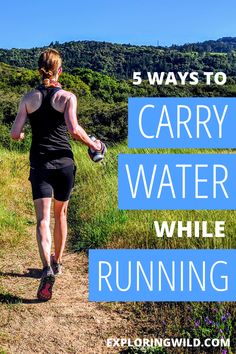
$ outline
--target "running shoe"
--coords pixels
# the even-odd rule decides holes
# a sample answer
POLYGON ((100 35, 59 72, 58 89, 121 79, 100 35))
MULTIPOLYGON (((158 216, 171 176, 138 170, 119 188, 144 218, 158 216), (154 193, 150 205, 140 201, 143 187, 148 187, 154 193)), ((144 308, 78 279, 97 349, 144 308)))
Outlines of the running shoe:
POLYGON ((37 294, 38 299, 43 301, 47 301, 51 299, 52 295, 52 288, 54 284, 55 280, 55 276, 51 267, 50 266, 48 267, 44 267, 43 269, 43 273, 41 278, 40 283, 37 294))
POLYGON ((53 253, 51 256, 51 266, 53 270, 55 276, 58 275, 62 274, 62 263, 58 262, 55 261, 55 256, 53 253))

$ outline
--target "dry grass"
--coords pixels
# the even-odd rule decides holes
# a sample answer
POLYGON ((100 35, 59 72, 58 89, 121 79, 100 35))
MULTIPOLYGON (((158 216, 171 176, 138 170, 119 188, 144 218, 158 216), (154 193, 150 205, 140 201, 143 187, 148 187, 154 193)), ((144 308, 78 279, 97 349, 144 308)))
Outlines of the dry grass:
POLYGON ((28 176, 28 160, 27 155, 3 150, 0 150, 0 165, 1 169, 0 180, 0 241, 1 251, 0 255, 6 251, 8 252, 12 247, 16 247, 20 243, 26 240, 28 233, 28 226, 35 221, 33 221, 33 204, 31 200, 30 190, 30 186, 27 180, 28 176))

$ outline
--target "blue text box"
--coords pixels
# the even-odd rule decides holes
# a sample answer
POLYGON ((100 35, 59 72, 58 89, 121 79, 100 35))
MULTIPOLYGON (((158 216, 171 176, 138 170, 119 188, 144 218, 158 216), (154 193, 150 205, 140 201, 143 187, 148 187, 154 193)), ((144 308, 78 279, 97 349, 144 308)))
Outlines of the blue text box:
POLYGON ((236 148, 236 143, 235 135, 236 127, 236 98, 151 98, 129 98, 128 103, 128 144, 130 148, 236 148))
POLYGON ((119 209, 164 210, 214 209, 218 210, 223 209, 236 210, 236 154, 120 154, 118 161, 118 203, 119 209))
POLYGON ((235 268, 236 250, 124 250, 89 250, 89 300, 92 301, 236 301, 236 273, 235 268))

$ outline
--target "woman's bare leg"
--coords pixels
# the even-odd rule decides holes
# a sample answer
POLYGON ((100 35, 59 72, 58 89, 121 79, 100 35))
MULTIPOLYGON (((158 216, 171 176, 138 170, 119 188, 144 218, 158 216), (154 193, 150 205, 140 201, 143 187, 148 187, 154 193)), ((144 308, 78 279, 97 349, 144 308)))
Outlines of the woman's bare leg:
POLYGON ((62 261, 62 257, 65 247, 67 236, 67 213, 68 205, 69 201, 61 202, 63 201, 54 200, 54 215, 55 219, 54 234, 54 238, 55 256, 54 258, 57 263, 61 263, 62 261))
POLYGON ((43 267, 50 266, 51 241, 50 222, 50 216, 51 198, 42 198, 40 199, 36 199, 34 202, 36 214, 37 221, 37 225, 36 229, 38 246, 39 250, 40 257, 43 264, 43 267))

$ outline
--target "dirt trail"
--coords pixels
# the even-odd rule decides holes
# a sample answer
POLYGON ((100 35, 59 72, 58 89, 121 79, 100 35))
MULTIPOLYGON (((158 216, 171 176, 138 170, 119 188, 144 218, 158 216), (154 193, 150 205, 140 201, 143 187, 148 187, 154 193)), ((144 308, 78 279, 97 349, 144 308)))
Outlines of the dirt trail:
POLYGON ((0 347, 4 348, 10 354, 20 354, 43 353, 49 354, 70 353, 94 354, 107 353, 118 353, 119 351, 106 347, 106 338, 127 335, 127 329, 130 325, 128 318, 124 314, 120 314, 101 304, 88 302, 87 256, 83 254, 66 253, 64 259, 64 266, 63 275, 57 277, 54 287, 53 299, 46 303, 39 303, 35 297, 39 282, 40 274, 40 265, 35 238, 32 231, 32 235, 28 242, 27 248, 20 248, 0 260, 1 282, 5 291, 1 297, 1 302, 7 301, 13 304, 0 304, 0 347))

